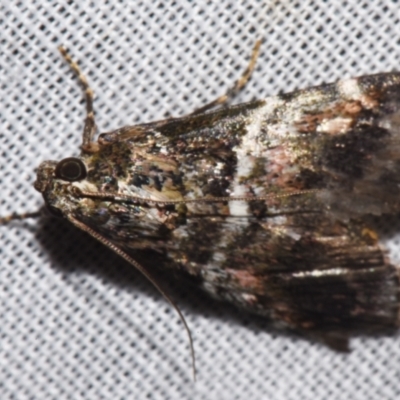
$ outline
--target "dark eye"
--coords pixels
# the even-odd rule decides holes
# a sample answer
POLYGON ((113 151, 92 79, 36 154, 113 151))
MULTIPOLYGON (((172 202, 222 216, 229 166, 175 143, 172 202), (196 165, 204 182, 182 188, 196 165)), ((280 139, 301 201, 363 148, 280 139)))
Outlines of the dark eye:
POLYGON ((60 161, 55 168, 55 172, 56 178, 72 182, 82 180, 87 176, 87 172, 85 164, 81 160, 77 158, 69 157, 71 158, 66 158, 60 161))

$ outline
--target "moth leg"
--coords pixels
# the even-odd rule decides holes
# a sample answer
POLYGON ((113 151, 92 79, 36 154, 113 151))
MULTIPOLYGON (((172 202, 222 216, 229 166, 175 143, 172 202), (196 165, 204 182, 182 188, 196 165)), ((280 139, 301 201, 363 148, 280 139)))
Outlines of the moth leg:
POLYGON ((233 87, 228 90, 225 94, 219 97, 213 101, 197 109, 188 115, 193 115, 197 114, 202 113, 213 108, 217 106, 222 105, 235 96, 246 84, 249 80, 253 71, 259 54, 259 51, 262 41, 261 39, 256 41, 249 63, 246 69, 242 75, 235 83, 233 87))
POLYGON ((41 212, 39 211, 35 211, 37 212, 28 212, 20 214, 13 213, 9 215, 4 217, 0 217, 0 225, 3 225, 8 223, 14 220, 21 220, 31 218, 37 218, 41 216, 41 212))
POLYGON ((83 89, 85 94, 86 106, 86 115, 82 141, 82 151, 90 153, 95 152, 95 149, 93 145, 93 139, 96 129, 94 111, 93 106, 93 102, 94 94, 92 89, 91 89, 85 76, 81 71, 78 65, 71 57, 67 51, 63 46, 59 46, 58 49, 63 57, 69 65, 76 75, 83 89))

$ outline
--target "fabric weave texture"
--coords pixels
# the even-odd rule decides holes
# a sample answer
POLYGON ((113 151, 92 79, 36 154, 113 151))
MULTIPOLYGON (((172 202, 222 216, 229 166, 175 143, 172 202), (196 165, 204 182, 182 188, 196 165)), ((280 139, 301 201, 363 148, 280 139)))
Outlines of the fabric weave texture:
MULTIPOLYGON (((0 81, 1 85, 0 126, 0 215, 35 210, 43 204, 40 195, 32 188, 36 167, 45 159, 60 159, 78 154, 85 111, 83 95, 75 78, 56 49, 62 43, 79 63, 95 93, 96 122, 100 133, 123 126, 186 114, 224 93, 244 71, 256 39, 263 38, 260 57, 251 81, 234 100, 234 104, 337 80, 346 77, 397 70, 400 64, 400 2, 387 0, 335 1, 289 0, 275 1, 239 0, 199 1, 177 0, 173 2, 114 0, 100 2, 80 1, 21 0, 16 2, 0 0, 0 81)), ((360 336, 351 341, 351 354, 338 354, 315 342, 273 330, 264 321, 241 312, 228 305, 215 302, 202 293, 191 293, 172 281, 166 283, 166 289, 181 307, 194 336, 199 380, 193 383, 187 338, 177 316, 144 278, 116 256, 62 220, 42 218, 0 226, 0 399, 202 399, 206 400, 263 399, 349 399, 353 400, 398 399, 400 395, 400 335, 373 338, 360 336)), ((398 218, 389 217, 382 227, 391 258, 399 260, 398 218)))

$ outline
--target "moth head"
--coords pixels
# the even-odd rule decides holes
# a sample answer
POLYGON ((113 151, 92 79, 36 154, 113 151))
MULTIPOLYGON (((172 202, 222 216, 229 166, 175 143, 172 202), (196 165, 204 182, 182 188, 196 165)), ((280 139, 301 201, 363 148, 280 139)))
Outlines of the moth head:
POLYGON ((49 209, 52 211, 56 210, 59 215, 68 203, 68 199, 72 200, 71 192, 70 190, 73 183, 83 181, 87 176, 87 168, 84 162, 80 158, 71 157, 60 160, 62 161, 45 161, 40 164, 37 171, 37 177, 33 187, 42 194, 49 209))
POLYGON ((59 161, 45 161, 40 164, 37 173, 37 178, 34 184, 35 189, 42 193, 44 193, 53 180, 58 180, 62 182, 68 183, 81 181, 87 177, 87 169, 85 163, 81 159, 74 157, 69 157, 59 161))

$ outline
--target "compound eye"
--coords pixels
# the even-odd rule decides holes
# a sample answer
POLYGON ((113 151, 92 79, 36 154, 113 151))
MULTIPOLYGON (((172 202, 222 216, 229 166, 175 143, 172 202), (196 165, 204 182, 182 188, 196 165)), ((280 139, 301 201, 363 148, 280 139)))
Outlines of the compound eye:
POLYGON ((83 179, 87 176, 87 172, 85 164, 79 158, 69 157, 71 158, 66 158, 60 161, 57 165, 55 169, 55 174, 56 178, 64 180, 71 182, 78 181, 83 179))

